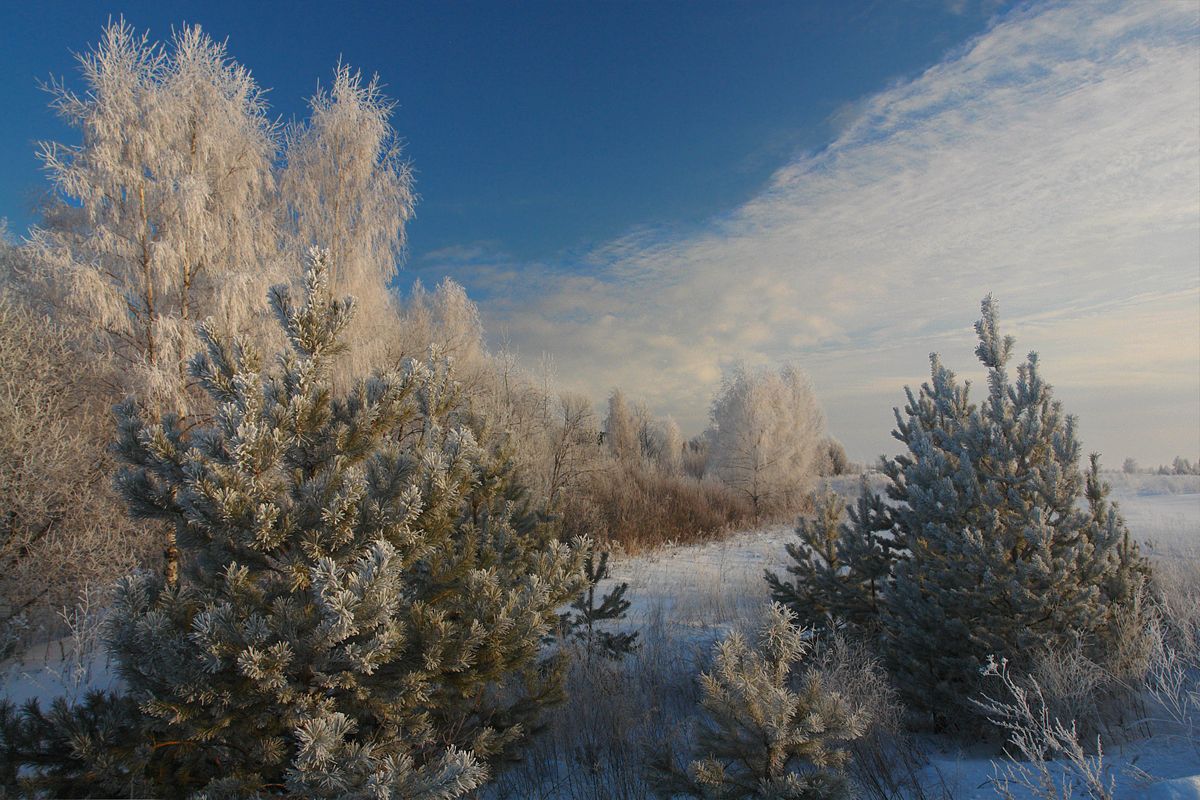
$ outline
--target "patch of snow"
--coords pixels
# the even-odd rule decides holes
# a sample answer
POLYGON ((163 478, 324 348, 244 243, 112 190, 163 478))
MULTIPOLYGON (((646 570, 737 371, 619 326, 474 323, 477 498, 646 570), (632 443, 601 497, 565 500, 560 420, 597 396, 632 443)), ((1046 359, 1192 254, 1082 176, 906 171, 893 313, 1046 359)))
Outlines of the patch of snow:
MULTIPOLYGON (((1171 737, 1157 737, 1110 749, 1104 753, 1104 763, 1107 775, 1115 780, 1114 800, 1200 800, 1200 748, 1171 737)), ((997 770, 998 759, 957 750, 935 751, 923 773, 927 788, 945 788, 948 795, 956 800, 994 800, 998 795, 997 770)), ((1062 764, 1050 763, 1056 785, 1070 784, 1073 778, 1062 764)), ((1033 800, 1039 796, 1011 786, 1015 798, 1033 800)), ((1087 797, 1089 793, 1081 786, 1075 784, 1072 796, 1087 797)))
POLYGON ((1200 800, 1200 775, 1161 781, 1147 786, 1142 797, 1146 800, 1200 800))

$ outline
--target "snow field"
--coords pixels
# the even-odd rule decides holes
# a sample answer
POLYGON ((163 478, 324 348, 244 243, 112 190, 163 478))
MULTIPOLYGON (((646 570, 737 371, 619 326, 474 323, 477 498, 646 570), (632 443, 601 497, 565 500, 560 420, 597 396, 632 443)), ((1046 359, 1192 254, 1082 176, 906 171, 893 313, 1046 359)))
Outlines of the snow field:
MULTIPOLYGON (((695 676, 709 665, 711 645, 733 629, 756 629, 770 596, 762 576, 766 568, 782 573, 786 560, 785 545, 794 538, 790 525, 777 525, 698 545, 670 547, 635 557, 613 556, 611 583, 628 582, 631 608, 620 628, 639 630, 643 648, 619 664, 600 660, 575 665, 569 684, 570 700, 552 713, 548 729, 533 743, 524 762, 488 789, 487 798, 653 798, 641 777, 641 759, 683 731, 700 698, 695 676)), ((1108 474, 1106 478, 1134 535, 1164 567, 1185 566, 1184 562, 1200 563, 1200 477, 1108 474)), ((1105 775, 1116 779, 1115 800, 1200 800, 1200 742, 1157 736, 1104 752, 1105 775)), ((969 749, 933 736, 911 742, 923 764, 895 800, 942 798, 977 800, 999 796, 994 778, 1001 755, 992 748, 969 749)), ((835 478, 833 488, 847 497, 857 492, 858 477, 835 478)), ((1053 764, 1058 782, 1071 780, 1068 770, 1053 764)), ((875 475, 871 488, 881 491, 883 482, 875 475)), ((1035 796, 1015 790, 1016 798, 1035 796)), ((1075 797, 1087 796, 1076 786, 1075 797)))

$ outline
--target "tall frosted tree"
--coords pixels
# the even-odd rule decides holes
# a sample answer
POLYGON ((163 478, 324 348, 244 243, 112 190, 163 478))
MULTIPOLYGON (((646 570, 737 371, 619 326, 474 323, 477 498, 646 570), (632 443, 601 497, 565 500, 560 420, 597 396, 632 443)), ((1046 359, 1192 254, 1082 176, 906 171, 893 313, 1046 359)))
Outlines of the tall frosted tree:
POLYGON ((667 417, 660 426, 660 439, 657 456, 657 462, 660 470, 669 475, 680 475, 683 471, 683 462, 684 442, 681 430, 677 422, 672 417, 667 417))
POLYGON ((638 426, 633 410, 621 389, 614 389, 609 398, 607 414, 605 420, 605 439, 609 452, 619 459, 626 460, 637 459, 639 452, 638 426))
POLYGON ((557 508, 564 495, 575 489, 586 476, 596 471, 599 452, 598 441, 599 435, 590 399, 585 396, 565 392, 560 394, 554 407, 554 418, 546 430, 547 441, 546 456, 543 461, 545 475, 541 482, 545 485, 548 508, 557 508))
POLYGON ((195 323, 211 315, 232 331, 246 328, 263 291, 280 276, 274 210, 276 136, 260 91, 247 70, 228 59, 225 49, 195 26, 182 27, 164 48, 120 21, 108 24, 97 47, 79 58, 85 88, 79 94, 60 82, 50 85, 53 107, 82 137, 77 145, 45 143, 40 151, 56 195, 32 241, 55 301, 75 308, 84 326, 98 331, 97 347, 115 357, 120 391, 135 391, 159 405, 187 411, 185 357, 196 348, 195 323))
POLYGON ((356 369, 379 363, 388 343, 388 326, 394 324, 397 311, 389 284, 397 272, 405 242, 405 226, 412 215, 415 202, 411 171, 401 152, 399 138, 391 124, 393 103, 383 94, 378 76, 364 83, 360 73, 343 64, 337 67, 331 85, 311 98, 308 121, 291 126, 286 135, 286 165, 280 178, 286 227, 297 256, 313 245, 329 251, 333 291, 354 295, 361 309, 346 336, 352 350, 348 368, 356 369))
POLYGON ((1041 375, 1037 353, 1030 353, 1012 382, 1007 368, 1015 340, 1000 334, 997 305, 990 296, 982 301, 976 355, 987 371, 988 394, 979 406, 969 402, 968 389, 935 355, 931 357, 931 377, 897 414, 895 435, 907 452, 885 462, 898 545, 903 549, 882 614, 888 656, 909 699, 941 723, 969 707, 988 656, 1006 658, 1018 668, 1039 652, 1080 638, 1103 651, 1106 625, 1123 609, 1147 568, 1118 514, 1108 504, 1099 485, 1089 486, 1079 468, 1080 449, 1073 417, 1065 414, 1041 375))
POLYGON ((756 514, 793 509, 805 495, 816 473, 824 432, 824 416, 805 376, 796 367, 786 366, 777 372, 769 371, 751 372, 740 365, 729 373, 712 404, 708 469, 725 483, 751 501, 756 514))
POLYGON ((351 315, 351 301, 329 299, 329 269, 318 254, 306 276, 306 297, 297 305, 282 286, 271 291, 271 303, 291 348, 266 365, 246 340, 222 338, 209 326, 201 331, 207 351, 191 360, 191 372, 217 408, 211 423, 185 430, 175 414, 149 421, 131 403, 121 407, 118 451, 126 464, 117 482, 134 515, 165 520, 176 530, 181 557, 175 583, 136 573, 119 584, 106 638, 130 694, 144 716, 137 753, 158 785, 177 793, 203 789, 210 797, 282 793, 318 797, 457 797, 485 779, 484 763, 520 738, 537 705, 555 694, 540 660, 541 642, 557 621, 556 610, 579 590, 583 547, 558 544, 522 508, 520 491, 489 465, 469 431, 449 424, 444 412, 453 405, 454 385, 443 363, 408 361, 404 369, 357 381, 344 396, 332 390, 329 374, 351 315))

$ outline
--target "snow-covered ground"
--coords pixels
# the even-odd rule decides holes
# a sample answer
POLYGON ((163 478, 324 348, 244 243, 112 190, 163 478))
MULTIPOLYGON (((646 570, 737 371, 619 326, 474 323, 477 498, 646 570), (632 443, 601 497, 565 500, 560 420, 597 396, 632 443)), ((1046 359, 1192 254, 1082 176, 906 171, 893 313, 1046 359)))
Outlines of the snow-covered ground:
MULTIPOLYGON (((627 581, 632 608, 622 627, 641 632, 642 650, 620 663, 579 664, 571 678, 574 699, 553 713, 548 730, 534 742, 525 761, 487 791, 486 796, 497 798, 642 798, 651 796, 640 778, 640 764, 647 748, 666 740, 696 708, 695 674, 706 666, 711 644, 733 628, 756 628, 768 597, 763 569, 782 571, 786 562, 785 546, 793 537, 790 525, 738 533, 718 542, 665 549, 635 557, 613 558, 613 581, 627 581)), ((1200 558, 1200 477, 1109 474, 1113 495, 1137 539, 1148 544, 1148 551, 1157 559, 1200 558)), ((95 639, 94 615, 76 618, 82 648, 69 639, 36 648, 3 666, 3 694, 18 702, 31 697, 80 696, 87 687, 111 688, 115 682, 95 639)), ((1105 763, 1117 781, 1117 799, 1200 800, 1200 742, 1157 737, 1105 753, 1105 763)), ((995 797, 993 753, 969 752, 932 740, 922 743, 929 761, 922 771, 930 796, 970 800, 995 797)), ((840 481, 834 488, 848 496, 857 490, 854 481, 840 481)))
MULTIPOLYGON (((793 537, 789 527, 775 527, 736 535, 720 542, 664 551, 616 563, 613 578, 628 581, 635 605, 630 614, 631 623, 645 627, 648 614, 662 614, 679 635, 695 636, 699 628, 715 641, 727 628, 752 624, 768 595, 762 576, 765 568, 781 572, 786 559, 785 546, 793 537)), ((1111 497, 1117 503, 1134 536, 1157 558, 1200 557, 1200 477, 1108 474, 1106 478, 1114 488, 1111 497)), ((1105 760, 1118 783, 1117 797, 1168 800, 1200 799, 1200 743, 1166 739, 1138 742, 1106 754, 1105 760)), ((926 772, 931 784, 946 787, 950 797, 966 800, 995 797, 992 757, 952 751, 935 751, 926 772)), ((849 495, 858 488, 847 481, 833 488, 849 495)))
MULTIPOLYGON (((1115 779, 1114 800, 1200 800, 1200 745, 1162 738, 1139 741, 1103 753, 1105 779, 1115 779)), ((993 754, 974 754, 951 748, 937 748, 937 743, 933 741, 930 762, 922 772, 930 787, 936 787, 954 800, 995 800, 998 794, 995 782, 998 768, 993 754)), ((1056 785, 1073 782, 1065 770, 1055 769, 1056 785)), ((1087 791, 1076 784, 1072 797, 1089 798, 1087 791)), ((1034 798, 1039 796, 1014 789, 1013 793, 1016 798, 1034 798)))

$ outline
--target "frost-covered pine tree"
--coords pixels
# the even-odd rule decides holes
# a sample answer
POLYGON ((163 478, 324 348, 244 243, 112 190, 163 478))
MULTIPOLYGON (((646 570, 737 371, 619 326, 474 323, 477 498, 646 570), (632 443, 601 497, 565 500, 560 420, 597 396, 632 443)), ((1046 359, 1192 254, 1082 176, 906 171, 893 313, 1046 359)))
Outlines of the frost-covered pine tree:
POLYGON ((404 370, 358 381, 344 397, 333 393, 328 374, 351 314, 351 302, 330 300, 328 267, 317 253, 306 276, 306 296, 297 305, 282 286, 271 291, 271 302, 292 349, 266 365, 246 342, 202 329, 207 352, 194 358, 190 369, 217 409, 211 424, 184 430, 173 414, 150 422, 131 404, 121 405, 118 452, 126 463, 118 484, 134 515, 168 520, 175 528, 181 556, 175 585, 147 573, 130 576, 118 586, 106 639, 130 694, 145 714, 139 752, 153 781, 173 794, 199 789, 211 797, 283 793, 315 797, 457 797, 485 780, 484 761, 520 736, 527 706, 553 690, 537 684, 541 640, 557 621, 556 609, 577 593, 583 549, 553 542, 520 507, 519 492, 492 470, 469 432, 445 424, 454 389, 444 364, 408 362, 404 370))
POLYGON ((838 611, 841 604, 843 565, 838 556, 838 542, 844 505, 838 494, 827 488, 823 493, 815 497, 813 512, 799 519, 795 532, 799 542, 786 544, 786 552, 793 562, 786 570, 794 578, 787 582, 768 569, 764 576, 771 590, 772 599, 790 609, 801 626, 820 631, 836 630, 840 618, 838 611))
POLYGON ((1152 572, 1149 560, 1142 556, 1139 548, 1116 505, 1108 500, 1111 487, 1100 478, 1100 456, 1094 453, 1089 456, 1089 465, 1085 475, 1085 490, 1092 527, 1099 539, 1108 544, 1109 558, 1094 562, 1093 567, 1105 600, 1105 615, 1097 632, 1097 639, 1103 645, 1097 660, 1117 675, 1132 666, 1106 657, 1105 650, 1118 654, 1123 648, 1106 646, 1121 637, 1129 637, 1130 629, 1142 631, 1145 620, 1140 618, 1145 593, 1151 590, 1152 572))
POLYGON ((799 542, 787 544, 786 551, 793 562, 786 570, 793 578, 786 581, 768 569, 765 576, 774 600, 787 606, 797 617, 801 625, 828 632, 843 624, 865 633, 874 634, 878 630, 880 612, 895 557, 895 547, 891 532, 892 520, 883 499, 871 491, 864 477, 856 503, 848 506, 831 490, 816 498, 813 515, 801 518, 796 531, 799 542), (841 519, 845 508, 848 519, 841 519))
POLYGON ((1012 383, 1007 370, 1014 339, 1000 335, 997 306, 990 296, 983 299, 976 354, 988 373, 988 395, 979 407, 969 402, 968 389, 935 355, 931 357, 931 379, 915 395, 910 389, 903 413, 897 408, 895 435, 908 451, 885 462, 898 546, 904 548, 882 613, 887 655, 909 700, 944 725, 957 711, 969 711, 988 657, 1008 658, 1018 669, 1037 653, 1078 638, 1102 648, 1104 624, 1126 599, 1109 587, 1129 585, 1146 566, 1116 514, 1098 497, 1090 511, 1079 507, 1086 491, 1074 419, 1065 413, 1042 378, 1037 354, 1031 352, 1012 383))
POLYGON ((754 649, 736 631, 717 646, 713 672, 701 675, 703 694, 701 703, 708 716, 701 721, 694 750, 700 757, 681 770, 669 752, 652 761, 654 789, 663 799, 683 795, 714 800, 839 800, 853 796, 843 770, 850 757, 842 745, 863 735, 864 719, 845 699, 825 687, 818 672, 810 671, 798 676, 794 671, 808 650, 803 631, 795 627, 795 616, 782 606, 774 603, 754 649))

